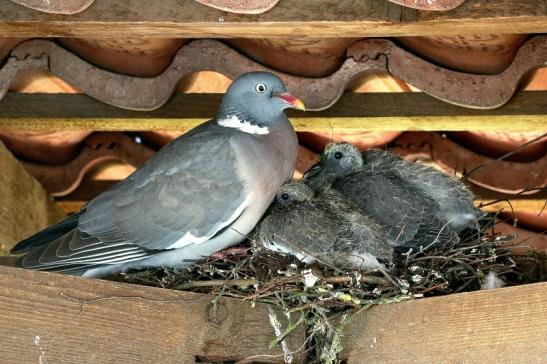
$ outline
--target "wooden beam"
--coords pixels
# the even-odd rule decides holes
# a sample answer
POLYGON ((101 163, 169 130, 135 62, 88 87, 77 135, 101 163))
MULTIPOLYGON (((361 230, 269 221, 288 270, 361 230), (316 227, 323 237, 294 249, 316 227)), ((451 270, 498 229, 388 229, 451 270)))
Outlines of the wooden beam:
POLYGON ((0 141, 0 255, 7 254, 14 244, 41 229, 60 220, 64 215, 63 211, 58 207, 39 183, 23 167, 0 141))
MULTIPOLYGON (((369 130, 376 131, 408 130, 445 131, 479 130, 488 131, 525 131, 544 130, 547 117, 547 96, 545 91, 520 92, 505 106, 492 110, 469 109, 449 104, 421 93, 346 93, 332 108, 319 112, 289 112, 289 116, 297 131, 343 132, 369 130)), ((31 130, 102 130, 106 131, 177 130, 193 127, 214 116, 221 98, 220 94, 177 94, 164 106, 158 110, 149 112, 125 110, 101 103, 81 94, 8 94, 0 103, 0 129, 31 130)))
POLYGON ((347 359, 348 364, 370 362, 378 363, 395 362, 437 363, 442 362, 475 363, 537 363, 544 362, 547 351, 547 282, 500 289, 458 294, 374 307, 355 316, 344 331, 343 339, 344 355, 347 359))
MULTIPOLYGON (((228 298, 220 298, 215 315, 211 302, 214 296, 175 291, 57 274, 30 271, 17 268, 0 267, 0 336, 2 340, 0 347, 0 363, 193 363, 198 355, 212 361, 239 360, 256 356, 255 361, 271 363, 284 363, 282 348, 268 349, 268 342, 276 337, 270 324, 268 305, 258 304, 253 308, 250 302, 228 298)), ((286 338, 288 350, 297 350, 303 346, 305 335, 305 327, 300 327, 286 338)), ((279 322, 286 324, 284 315, 280 309, 274 309, 279 322)), ((294 362, 299 363, 302 359, 296 354, 294 362)))
POLYGON ((422 12, 407 8, 382 0, 301 0, 297 2, 290 0, 281 0, 272 10, 260 15, 247 15, 231 14, 202 5, 194 1, 162 0, 151 6, 149 0, 96 0, 85 12, 68 16, 44 14, 4 0, 0 9, 0 37, 47 37, 140 38, 154 37, 161 38, 216 38, 225 37, 278 38, 289 37, 312 38, 396 36, 452 35, 486 33, 494 34, 511 33, 538 33, 547 32, 547 5, 544 0, 517 1, 513 0, 468 0, 458 8, 445 12, 422 12))

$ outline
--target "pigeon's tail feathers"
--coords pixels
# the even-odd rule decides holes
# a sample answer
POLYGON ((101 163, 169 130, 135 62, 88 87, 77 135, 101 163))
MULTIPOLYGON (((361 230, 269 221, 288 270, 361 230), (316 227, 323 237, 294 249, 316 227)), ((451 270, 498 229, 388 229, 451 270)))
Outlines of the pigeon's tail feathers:
MULTIPOLYGON (((39 270, 51 272, 55 272, 67 274, 77 276, 82 276, 87 270, 92 268, 96 268, 98 266, 93 266, 81 264, 75 264, 71 266, 60 266, 52 267, 54 266, 42 267, 37 267, 33 270, 39 270)), ((14 266, 19 267, 26 268, 24 261, 27 256, 20 256, 16 261, 14 266)), ((36 249, 43 249, 43 247, 40 247, 36 249)))
POLYGON ((48 244, 78 227, 78 220, 82 212, 82 211, 67 218, 56 224, 50 226, 21 241, 11 249, 11 254, 20 254, 29 252, 31 250, 48 244))
POLYGON ((25 255, 20 258, 16 263, 20 267, 37 270, 66 273, 76 275, 81 275, 85 274, 87 270, 100 268, 108 266, 120 266, 124 264, 144 259, 158 252, 144 249, 137 245, 122 241, 105 244, 98 239, 83 232, 76 228, 49 243, 33 248, 25 255))

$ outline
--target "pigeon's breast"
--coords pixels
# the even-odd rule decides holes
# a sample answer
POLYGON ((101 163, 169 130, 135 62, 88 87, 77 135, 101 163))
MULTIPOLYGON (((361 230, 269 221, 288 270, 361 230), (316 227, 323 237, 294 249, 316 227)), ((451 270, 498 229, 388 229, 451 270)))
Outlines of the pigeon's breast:
POLYGON ((298 148, 297 140, 293 131, 293 135, 282 135, 286 140, 280 140, 280 135, 272 134, 258 136, 245 134, 234 135, 230 141, 236 156, 236 173, 244 185, 249 197, 249 205, 238 221, 234 228, 239 228, 241 233, 247 233, 251 231, 270 205, 282 184, 293 176, 298 148))

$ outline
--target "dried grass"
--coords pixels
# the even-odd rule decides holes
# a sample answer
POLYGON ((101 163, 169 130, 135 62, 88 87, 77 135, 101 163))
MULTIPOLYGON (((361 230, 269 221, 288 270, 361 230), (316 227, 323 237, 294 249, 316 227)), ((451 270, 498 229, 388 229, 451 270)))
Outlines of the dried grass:
POLYGON ((292 257, 265 250, 252 242, 228 250, 184 270, 160 269, 126 273, 117 278, 128 282, 181 290, 233 297, 248 301, 265 303, 282 307, 291 319, 291 323, 270 345, 278 345, 287 334, 298 325, 307 324, 309 337, 307 351, 311 362, 337 362, 341 349, 340 334, 344 325, 357 310, 365 309, 373 305, 474 290, 479 290, 488 272, 493 272, 509 286, 546 280, 546 255, 535 252, 519 255, 512 249, 516 237, 496 235, 495 226, 479 234, 469 235, 456 245, 427 247, 420 251, 412 251, 399 255, 398 266, 386 276, 378 272, 341 271, 320 265, 307 267, 292 257))

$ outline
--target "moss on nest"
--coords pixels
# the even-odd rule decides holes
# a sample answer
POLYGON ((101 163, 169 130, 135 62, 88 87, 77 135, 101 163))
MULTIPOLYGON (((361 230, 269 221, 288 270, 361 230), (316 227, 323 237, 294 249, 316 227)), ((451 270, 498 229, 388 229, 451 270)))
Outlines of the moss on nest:
POLYGON ((306 324, 308 328, 307 352, 311 362, 336 363, 341 351, 340 335, 345 324, 357 310, 366 309, 373 305, 481 289, 486 276, 492 272, 508 286, 542 281, 546 280, 547 259, 545 253, 531 252, 527 254, 517 254, 512 250, 514 237, 495 234, 495 226, 479 234, 471 234, 456 245, 427 247, 419 251, 411 251, 398 255, 398 266, 387 275, 372 271, 342 271, 319 265, 308 267, 292 257, 265 250, 251 241, 220 253, 192 267, 178 271, 170 269, 159 269, 125 273, 115 278, 127 282, 238 298, 252 302, 262 302, 282 307, 292 323, 272 341, 271 345, 279 345, 285 335, 299 325, 306 324))

